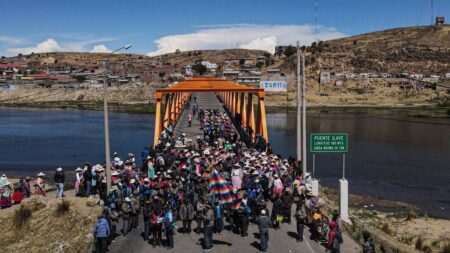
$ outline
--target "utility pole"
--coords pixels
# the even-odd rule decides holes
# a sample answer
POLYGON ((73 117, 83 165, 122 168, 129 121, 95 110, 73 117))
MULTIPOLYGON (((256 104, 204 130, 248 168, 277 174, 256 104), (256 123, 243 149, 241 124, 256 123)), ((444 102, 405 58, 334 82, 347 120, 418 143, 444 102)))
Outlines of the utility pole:
POLYGON ((303 177, 301 178, 304 178, 306 173, 307 167, 307 162, 306 164, 307 159, 306 150, 306 94, 305 67, 305 58, 303 53, 301 53, 302 67, 302 119, 302 169, 303 177))
POLYGON ((103 63, 103 71, 104 93, 104 117, 105 139, 105 157, 106 163, 107 193, 109 193, 111 189, 111 165, 110 152, 109 131, 109 121, 108 114, 107 93, 107 79, 106 64, 106 60, 104 60, 103 63))
POLYGON ((430 0, 431 2, 431 25, 435 24, 434 23, 434 0, 430 0))
MULTIPOLYGON (((297 41, 297 50, 296 54, 297 58, 297 70, 296 74, 297 78, 296 93, 296 98, 297 124, 296 133, 297 137, 296 144, 297 165, 299 169, 301 168, 300 163, 302 161, 302 157, 301 146, 302 146, 301 137, 302 132, 301 131, 301 115, 300 88, 301 90, 300 81, 300 43, 301 42, 297 41)), ((304 170, 302 167, 302 178, 304 175, 304 170)))

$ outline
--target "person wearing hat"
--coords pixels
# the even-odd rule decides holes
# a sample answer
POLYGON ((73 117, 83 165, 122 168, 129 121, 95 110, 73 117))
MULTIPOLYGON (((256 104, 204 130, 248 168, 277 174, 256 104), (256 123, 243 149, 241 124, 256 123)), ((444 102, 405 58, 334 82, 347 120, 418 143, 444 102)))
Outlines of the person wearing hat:
POLYGON ((83 179, 83 175, 82 171, 83 171, 79 166, 75 171, 75 187, 74 185, 75 191, 75 196, 79 196, 80 194, 80 186, 82 183, 83 179))
POLYGON ((243 172, 239 163, 235 163, 237 164, 234 164, 234 168, 232 169, 231 178, 233 186, 235 189, 240 190, 242 187, 243 172))
POLYGON ((34 184, 35 188, 35 194, 39 195, 46 196, 45 183, 44 176, 46 175, 42 172, 41 172, 37 174, 37 177, 34 184))
POLYGON ((124 202, 123 202, 121 207, 123 223, 123 228, 122 230, 123 236, 127 236, 128 232, 131 230, 131 226, 129 226, 130 216, 133 210, 131 204, 131 199, 128 197, 126 197, 124 202))
POLYGON ((94 228, 93 234, 95 242, 95 252, 98 253, 106 253, 107 251, 107 240, 110 235, 110 227, 108 222, 104 215, 105 214, 102 214, 98 216, 98 218, 96 224, 94 228))
POLYGON ((191 233, 191 225, 192 221, 195 217, 195 211, 193 206, 190 202, 188 198, 184 198, 183 201, 183 203, 180 208, 180 217, 182 221, 183 225, 182 231, 184 232, 182 233, 191 233))
POLYGON ((262 208, 261 213, 261 215, 257 218, 256 223, 258 224, 258 228, 260 236, 260 252, 267 252, 268 247, 269 235, 269 229, 272 225, 270 218, 269 218, 266 210, 262 208))
POLYGON ((65 175, 62 168, 60 167, 56 169, 56 172, 54 176, 54 180, 56 188, 56 198, 62 198, 63 196, 64 185, 65 179, 65 175))
MULTIPOLYGON (((11 199, 11 195, 12 187, 10 182, 6 179, 6 181, 2 182, 2 186, 3 185, 0 189, 0 195, 1 193, 0 200, 0 205, 1 209, 7 208, 11 207, 12 204, 11 199)), ((6 177, 7 176, 3 177, 6 178, 6 177)))
POLYGON ((21 177, 18 182, 14 184, 14 192, 12 195, 12 200, 14 203, 15 204, 20 204, 22 201, 24 197, 23 192, 23 187, 24 181, 23 177, 21 177))
POLYGON ((204 244, 203 251, 206 252, 210 252, 214 248, 213 243, 213 238, 214 218, 214 214, 212 206, 209 202, 206 205, 206 211, 204 221, 204 241, 203 239, 204 244))

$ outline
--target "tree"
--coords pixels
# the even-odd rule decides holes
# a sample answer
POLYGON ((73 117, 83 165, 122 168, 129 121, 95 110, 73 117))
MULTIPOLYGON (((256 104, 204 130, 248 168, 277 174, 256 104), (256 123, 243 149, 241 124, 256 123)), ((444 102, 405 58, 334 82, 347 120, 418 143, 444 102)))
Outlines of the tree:
POLYGON ((241 58, 239 61, 240 66, 241 65, 244 65, 245 63, 245 59, 241 58))
POLYGON ((204 75, 202 74, 206 73, 207 70, 206 66, 202 65, 204 64, 198 63, 194 65, 193 64, 192 69, 199 75, 204 75))
POLYGON ((283 53, 284 53, 284 55, 288 57, 296 53, 297 51, 296 47, 295 47, 291 45, 290 45, 288 46, 287 46, 283 53))
POLYGON ((258 68, 262 68, 264 66, 264 62, 262 61, 260 61, 256 63, 256 67, 258 68))

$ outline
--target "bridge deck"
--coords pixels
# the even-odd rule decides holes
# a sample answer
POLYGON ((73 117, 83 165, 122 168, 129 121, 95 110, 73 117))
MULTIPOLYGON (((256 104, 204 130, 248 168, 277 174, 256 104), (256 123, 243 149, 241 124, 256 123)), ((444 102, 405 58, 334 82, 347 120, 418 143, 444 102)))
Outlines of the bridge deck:
POLYGON ((192 122, 191 127, 189 127, 188 120, 188 116, 189 112, 192 112, 192 106, 197 102, 199 108, 206 109, 217 109, 221 112, 224 112, 223 104, 219 100, 215 94, 211 93, 193 93, 191 96, 191 104, 190 106, 191 110, 184 110, 180 118, 175 127, 174 132, 175 136, 179 136, 181 133, 185 133, 187 138, 191 138, 195 140, 196 136, 199 135, 203 137, 203 131, 200 127, 200 122, 197 117, 197 115, 192 117, 192 122), (196 97, 196 102, 194 100, 194 97, 196 97))

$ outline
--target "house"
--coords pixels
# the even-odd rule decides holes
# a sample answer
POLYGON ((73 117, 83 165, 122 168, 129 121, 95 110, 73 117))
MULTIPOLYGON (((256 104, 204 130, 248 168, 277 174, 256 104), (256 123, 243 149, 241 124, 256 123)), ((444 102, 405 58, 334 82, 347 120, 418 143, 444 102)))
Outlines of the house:
POLYGON ((244 77, 239 77, 234 79, 235 82, 238 83, 248 85, 255 85, 259 87, 260 81, 261 81, 261 77, 259 76, 242 76, 244 77))
POLYGON ((275 47, 275 51, 274 55, 278 55, 279 56, 283 55, 284 52, 287 47, 288 46, 277 46, 275 47))
POLYGON ((331 72, 327 71, 321 71, 320 74, 320 78, 319 80, 320 84, 327 84, 331 83, 331 72))
POLYGON ((193 72, 192 65, 187 65, 185 68, 185 75, 188 76, 193 76, 193 72))
POLYGON ((212 72, 216 72, 217 68, 217 64, 209 62, 210 61, 201 61, 201 64, 205 66, 206 67, 208 71, 212 72))
POLYGON ((240 75, 240 71, 236 70, 225 70, 222 72, 222 76, 228 79, 232 79, 236 78, 240 75))
POLYGON ((280 69, 268 69, 267 72, 267 74, 269 77, 272 76, 280 75, 280 69))

